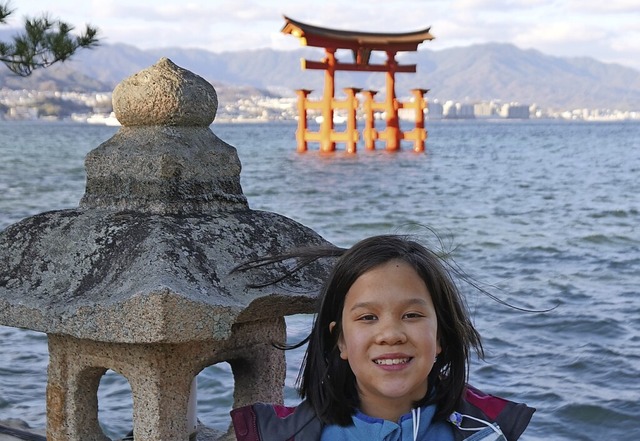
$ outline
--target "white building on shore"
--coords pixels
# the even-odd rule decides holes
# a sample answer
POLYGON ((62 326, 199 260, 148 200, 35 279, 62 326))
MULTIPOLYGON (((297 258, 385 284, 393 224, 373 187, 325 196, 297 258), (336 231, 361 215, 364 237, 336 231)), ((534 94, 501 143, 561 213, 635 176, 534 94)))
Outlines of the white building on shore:
POLYGON ((504 118, 511 119, 529 119, 530 115, 530 110, 529 105, 522 104, 516 103, 507 103, 502 106, 500 110, 499 115, 504 118))

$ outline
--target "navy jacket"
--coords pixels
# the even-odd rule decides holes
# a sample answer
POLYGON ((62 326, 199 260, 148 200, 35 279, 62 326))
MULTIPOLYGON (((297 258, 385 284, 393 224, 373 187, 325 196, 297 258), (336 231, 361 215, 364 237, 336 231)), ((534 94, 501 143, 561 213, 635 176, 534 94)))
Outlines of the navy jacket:
MULTIPOLYGON (((290 407, 260 403, 235 409, 231 411, 232 420, 238 441, 319 441, 323 428, 323 423, 317 418, 311 405, 304 401, 298 407, 290 407)), ((461 408, 456 411, 461 414, 468 415, 491 423, 495 423, 499 426, 507 441, 516 441, 525 430, 535 410, 523 404, 513 402, 491 395, 486 394, 468 385, 461 408)), ((454 429, 454 436, 456 441, 464 440, 477 432, 458 430, 454 429)))

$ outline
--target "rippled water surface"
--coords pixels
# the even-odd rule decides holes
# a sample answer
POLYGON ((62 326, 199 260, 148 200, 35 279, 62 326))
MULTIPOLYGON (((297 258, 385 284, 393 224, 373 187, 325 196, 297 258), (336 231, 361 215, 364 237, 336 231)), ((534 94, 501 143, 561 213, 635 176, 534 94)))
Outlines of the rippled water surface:
MULTIPOLYGON (((640 123, 580 123, 540 121, 428 122, 429 136, 426 154, 413 154, 409 148, 394 155, 383 151, 319 155, 313 143, 308 154, 295 154, 295 124, 212 125, 215 134, 236 147, 243 165, 242 186, 252 208, 277 212, 303 223, 338 245, 347 246, 368 235, 393 232, 420 234, 427 243, 438 244, 425 226, 437 231, 457 263, 473 278, 502 299, 520 307, 539 310, 558 306, 548 313, 526 313, 502 306, 469 286, 462 285, 476 324, 485 339, 486 360, 472 362, 471 382, 489 392, 525 402, 539 409, 522 440, 616 440, 640 438, 640 123)), ((0 230, 23 218, 44 211, 77 206, 84 189, 84 155, 114 134, 117 128, 58 123, 0 123, 0 230)), ((0 419, 20 418, 37 427, 44 427, 47 354, 47 335, 0 326, 0 419)), ((228 364, 209 367, 198 376, 198 417, 209 426, 225 429, 232 400, 232 381, 228 364)), ((103 379, 99 390, 100 420, 109 436, 121 436, 131 428, 131 394, 125 379, 110 371, 103 379)), ((288 352, 287 403, 297 402, 293 387, 302 352, 288 352)), ((289 317, 287 330, 292 341, 302 338, 310 327, 310 316, 289 317)))

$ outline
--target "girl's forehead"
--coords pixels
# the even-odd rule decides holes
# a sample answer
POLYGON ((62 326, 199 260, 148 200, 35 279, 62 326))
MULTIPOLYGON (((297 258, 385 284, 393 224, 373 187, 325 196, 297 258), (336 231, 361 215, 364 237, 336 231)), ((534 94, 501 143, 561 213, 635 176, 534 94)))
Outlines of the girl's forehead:
POLYGON ((420 275, 416 269, 409 263, 403 260, 395 258, 372 267, 361 273, 356 279, 353 284, 357 283, 362 279, 392 279, 392 276, 399 275, 408 276, 422 280, 420 275))
POLYGON ((417 299, 423 299, 431 302, 431 296, 424 281, 416 270, 409 264, 401 260, 395 259, 374 267, 360 275, 354 282, 346 293, 345 306, 357 302, 381 303, 388 304, 399 302, 413 301, 417 299))

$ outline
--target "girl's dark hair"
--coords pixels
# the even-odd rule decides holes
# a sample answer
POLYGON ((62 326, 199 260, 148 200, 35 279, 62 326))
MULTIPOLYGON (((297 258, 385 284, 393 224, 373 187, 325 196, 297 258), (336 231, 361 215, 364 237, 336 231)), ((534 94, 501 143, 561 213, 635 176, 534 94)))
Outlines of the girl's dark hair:
POLYGON ((451 276, 449 269, 436 254, 420 244, 401 236, 393 235, 383 235, 368 238, 356 243, 339 258, 322 290, 318 311, 308 341, 308 345, 299 378, 299 394, 310 402, 320 419, 327 424, 349 425, 359 403, 355 377, 347 361, 341 359, 337 343, 341 332, 341 320, 346 294, 359 276, 370 270, 393 259, 401 260, 412 266, 425 283, 431 296, 437 315, 439 341, 442 349, 429 376, 429 392, 415 405, 438 404, 435 418, 446 419, 461 402, 466 386, 470 352, 472 348, 482 357, 481 340, 469 317, 461 295, 451 276), (330 322, 336 322, 335 328, 330 332, 330 322))
POLYGON ((446 419, 459 405, 463 397, 467 381, 469 360, 472 349, 482 358, 483 353, 480 335, 471 322, 462 297, 452 277, 452 272, 458 272, 432 251, 423 245, 404 236, 396 235, 378 235, 362 240, 348 249, 330 246, 294 250, 284 255, 260 259, 239 266, 236 270, 246 270, 297 257, 299 262, 291 271, 274 281, 253 285, 257 287, 279 282, 306 265, 318 259, 334 257, 337 261, 322 289, 316 315, 310 335, 299 343, 289 346, 278 346, 287 349, 297 348, 308 343, 298 380, 298 392, 314 409, 317 416, 326 424, 351 425, 351 417, 359 406, 359 400, 355 377, 347 361, 341 359, 337 343, 341 332, 342 313, 346 295, 351 287, 362 274, 393 259, 400 260, 410 265, 425 283, 433 302, 437 317, 439 343, 442 349, 429 375, 429 391, 415 406, 437 404, 436 419, 446 419), (335 327, 330 331, 330 322, 336 322, 335 327))

